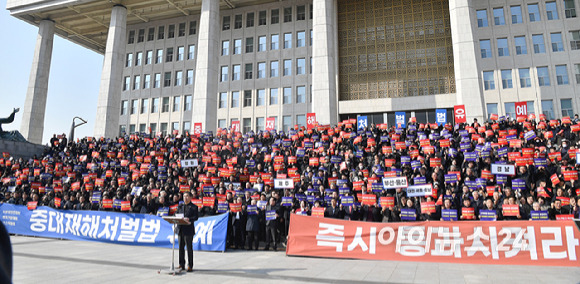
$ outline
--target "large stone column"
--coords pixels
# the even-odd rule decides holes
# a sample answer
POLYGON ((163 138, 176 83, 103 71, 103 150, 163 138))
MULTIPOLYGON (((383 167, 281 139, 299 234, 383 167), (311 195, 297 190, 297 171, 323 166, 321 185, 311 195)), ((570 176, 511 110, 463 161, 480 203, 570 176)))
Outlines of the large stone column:
POLYGON ((217 128, 217 114, 218 68, 218 54, 220 49, 219 42, 220 34, 219 1, 211 0, 203 0, 202 5, 198 39, 196 68, 192 117, 192 124, 202 122, 202 131, 215 131, 217 128))
POLYGON ((127 9, 121 5, 115 5, 112 9, 104 59, 98 100, 94 134, 95 137, 100 137, 113 138, 118 136, 122 85, 123 63, 125 51, 127 9))
POLYGON ((50 20, 42 20, 39 24, 39 29, 29 81, 23 113, 21 125, 21 133, 30 143, 42 144, 47 96, 49 76, 53 46, 54 32, 54 22, 50 20))
POLYGON ((481 122, 485 115, 484 104, 483 90, 479 76, 476 56, 480 53, 478 49, 479 44, 474 37, 473 33, 471 19, 475 19, 475 16, 471 17, 470 15, 475 12, 471 4, 471 0, 449 0, 450 19, 452 39, 456 87, 456 99, 458 105, 465 105, 467 118, 467 122, 471 123, 474 118, 478 118, 481 122))
POLYGON ((338 93, 337 83, 338 79, 337 52, 337 31, 338 27, 336 22, 337 4, 336 0, 313 0, 313 54, 312 87, 313 91, 312 104, 312 110, 316 115, 317 121, 321 124, 327 124, 336 125, 338 121, 338 93))

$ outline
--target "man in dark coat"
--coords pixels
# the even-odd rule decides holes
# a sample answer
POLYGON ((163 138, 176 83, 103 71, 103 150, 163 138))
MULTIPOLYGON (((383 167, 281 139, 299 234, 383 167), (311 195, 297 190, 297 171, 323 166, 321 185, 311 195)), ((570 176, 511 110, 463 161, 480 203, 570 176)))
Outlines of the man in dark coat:
MULTIPOLYGON (((259 239, 258 237, 260 229, 260 225, 259 221, 260 215, 260 210, 258 207, 256 214, 247 213, 246 227, 247 237, 248 246, 249 250, 257 250, 259 246, 259 239)), ((256 200, 252 200, 250 205, 254 206, 257 204, 256 200)))
POLYGON ((273 248, 275 252, 277 249, 278 232, 277 231, 279 215, 279 207, 276 203, 276 199, 273 197, 271 197, 269 203, 266 207, 266 214, 268 214, 268 211, 274 211, 275 218, 271 220, 266 220, 266 241, 265 250, 269 250, 270 244, 273 243, 273 248))
POLYGON ((185 246, 187 246, 188 258, 188 267, 187 271, 192 273, 193 269, 193 238, 195 234, 195 229, 194 222, 198 220, 198 208, 195 204, 191 203, 191 192, 184 192, 183 199, 184 203, 179 205, 177 211, 178 214, 183 214, 184 218, 189 224, 187 225, 177 225, 179 248, 179 269, 185 269, 185 246))

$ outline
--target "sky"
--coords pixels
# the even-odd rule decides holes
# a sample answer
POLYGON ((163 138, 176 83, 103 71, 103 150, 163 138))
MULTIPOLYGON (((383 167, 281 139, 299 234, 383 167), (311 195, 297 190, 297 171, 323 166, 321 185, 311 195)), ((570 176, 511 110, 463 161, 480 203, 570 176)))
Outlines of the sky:
MULTIPOLYGON (((93 135, 96 110, 103 59, 102 55, 55 35, 54 39, 45 116, 42 144, 47 144, 53 134, 69 134, 73 118, 77 116, 87 120, 87 124, 77 127, 75 131, 75 138, 93 135)), ((20 107, 13 123, 1 126, 5 131, 12 130, 20 130, 21 122, 37 36, 38 28, 11 16, 6 7, 6 0, 0 0, 0 33, 2 37, 2 44, 0 48, 0 118, 8 117, 15 107, 20 107)))

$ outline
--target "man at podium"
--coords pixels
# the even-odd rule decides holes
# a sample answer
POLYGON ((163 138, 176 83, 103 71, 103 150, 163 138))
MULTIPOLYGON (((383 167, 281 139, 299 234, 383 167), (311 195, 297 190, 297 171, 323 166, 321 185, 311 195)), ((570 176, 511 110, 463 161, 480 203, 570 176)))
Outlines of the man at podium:
POLYGON ((177 214, 183 214, 184 219, 190 224, 184 225, 178 225, 177 228, 179 247, 179 269, 185 269, 185 251, 184 249, 187 245, 188 259, 188 267, 187 272, 193 272, 193 238, 195 234, 195 230, 194 223, 198 218, 198 207, 191 202, 192 196, 190 192, 185 192, 183 195, 183 199, 184 203, 179 205, 177 210, 177 214))

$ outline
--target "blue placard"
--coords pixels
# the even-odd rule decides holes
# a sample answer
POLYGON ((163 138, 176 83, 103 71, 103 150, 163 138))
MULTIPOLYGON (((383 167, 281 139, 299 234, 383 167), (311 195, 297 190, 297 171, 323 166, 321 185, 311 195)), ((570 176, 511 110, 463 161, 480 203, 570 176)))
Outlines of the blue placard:
POLYGON ((447 111, 444 109, 436 109, 436 121, 439 126, 443 125, 447 123, 447 111))
POLYGON ((508 179, 508 176, 506 175, 496 175, 496 183, 499 184, 506 184, 508 179))
POLYGON ((304 194, 297 193, 296 195, 295 193, 295 198, 299 201, 305 201, 307 200, 307 196, 304 194))
POLYGON ((203 185, 203 190, 204 194, 208 194, 209 195, 214 193, 214 187, 210 185, 205 185, 204 187, 203 185))
POLYGON ((399 123, 402 129, 406 127, 406 113, 404 112, 396 112, 395 115, 395 122, 398 128, 399 123))
POLYGON ((478 187, 485 187, 487 183, 487 180, 483 178, 476 178, 476 182, 478 187))
POLYGON ((257 205, 247 205, 247 206, 246 210, 248 215, 257 215, 258 213, 257 205))
POLYGON ((354 197, 350 196, 342 196, 341 200, 341 204, 344 206, 352 206, 354 202, 354 197))
POLYGON ((293 200, 293 198, 291 197, 282 197, 281 204, 282 206, 286 206, 288 207, 292 206, 293 200))
POLYGON ((416 221, 416 210, 414 209, 406 208, 402 208, 401 211, 401 220, 406 221, 416 221))
POLYGON ((474 181, 465 181, 464 184, 471 190, 476 190, 477 188, 477 183, 474 181))
POLYGON ((477 159, 477 152, 465 152, 465 160, 468 161, 476 161, 477 159))
POLYGON ((503 147, 499 149, 498 150, 498 156, 500 157, 504 157, 508 155, 508 149, 507 147, 503 147))
POLYGON ((416 177, 412 180, 414 180, 414 185, 426 184, 426 177, 416 177))
POLYGON ((536 138, 536 135, 534 131, 532 130, 529 131, 524 134, 524 139, 525 137, 526 141, 532 140, 532 139, 536 138))
POLYGON ((537 221, 544 220, 549 220, 548 215, 548 211, 531 211, 531 220, 537 221))
POLYGON ((348 186, 344 185, 340 187, 339 188, 339 194, 343 195, 345 194, 350 193, 350 188, 348 186))
MULTIPOLYGON (((535 167, 547 167, 547 159, 543 158, 536 158, 535 157, 534 162, 535 167)), ((577 153, 577 157, 580 154, 580 153, 577 153)), ((577 162, 578 164, 578 161, 577 162)))
POLYGON ((357 129, 363 129, 367 127, 368 127, 368 121, 367 116, 359 116, 357 120, 357 129))
POLYGON ((270 210, 266 211, 266 221, 268 221, 275 220, 276 218, 276 211, 274 210, 270 210))
POLYGON ((401 159, 401 164, 404 165, 410 165, 411 158, 409 157, 411 156, 401 156, 400 161, 401 159))
POLYGON ((304 148, 307 149, 312 149, 314 146, 313 142, 307 141, 308 142, 304 142, 304 148))
POLYGON ((252 159, 248 160, 247 159, 246 166, 250 168, 254 168, 255 166, 255 161, 252 159))
POLYGON ((457 182, 457 175, 455 174, 447 174, 443 177, 445 178, 445 183, 453 183, 457 182))
POLYGON ((381 183, 372 183, 371 188, 372 186, 372 192, 377 193, 381 193, 383 190, 383 184, 381 183))
POLYGON ((457 211, 456 209, 442 209, 441 211, 442 215, 441 216, 444 221, 456 221, 458 220, 457 211))
POLYGON ((512 181, 512 188, 515 189, 525 190, 526 188, 526 184, 525 180, 521 179, 515 179, 513 180, 512 181))
POLYGON ((497 215, 495 210, 480 210, 479 213, 480 214, 479 219, 483 221, 496 221, 497 219, 497 215))
POLYGON ((99 191, 93 191, 92 198, 92 203, 94 203, 98 204, 100 202, 101 198, 101 192, 99 191))
POLYGON ((224 213, 228 211, 228 203, 226 202, 218 202, 217 212, 220 213, 224 213))
POLYGON ((413 170, 415 170, 421 168, 421 162, 417 160, 414 160, 411 162, 411 166, 413 170))
POLYGON ((340 164, 342 161, 342 157, 340 156, 332 156, 330 160, 331 163, 334 164, 340 164))
POLYGON ((300 148, 296 150, 296 156, 299 157, 304 157, 305 155, 305 150, 304 148, 300 148))

